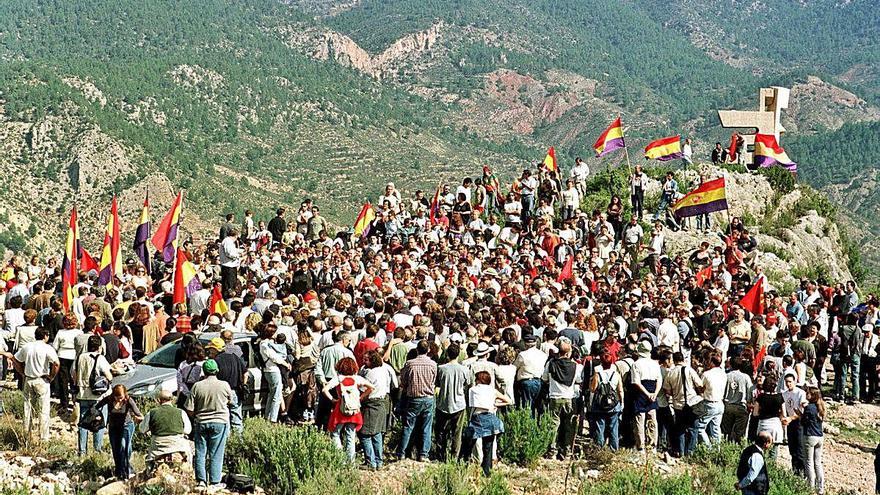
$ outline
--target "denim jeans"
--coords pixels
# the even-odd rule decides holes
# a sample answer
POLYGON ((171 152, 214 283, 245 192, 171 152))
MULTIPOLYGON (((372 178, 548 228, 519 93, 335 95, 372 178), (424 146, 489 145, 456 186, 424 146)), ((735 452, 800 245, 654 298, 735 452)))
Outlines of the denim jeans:
POLYGON ((686 456, 693 452, 696 447, 696 441, 699 435, 695 426, 696 422, 693 412, 689 409, 682 409, 680 410, 674 410, 675 423, 674 428, 673 439, 671 447, 673 452, 681 456, 686 456))
POLYGON ((268 388, 267 394, 268 398, 266 408, 264 415, 266 419, 272 422, 277 422, 282 399, 282 379, 280 371, 266 371, 263 375, 266 380, 268 388))
POLYGON ((702 214, 697 216, 696 222, 697 230, 708 230, 711 228, 711 224, 709 214, 702 214))
POLYGON ((702 413, 696 422, 695 427, 699 434, 700 443, 717 444, 721 441, 721 431, 720 427, 722 418, 724 411, 724 406, 723 402, 710 402, 704 401, 702 413))
POLYGON ((232 404, 229 405, 230 417, 230 426, 233 431, 240 433, 243 431, 243 420, 242 405, 237 392, 233 391, 232 404))
POLYGON ((360 435, 359 436, 364 453, 366 463, 369 467, 377 469, 382 467, 383 463, 383 433, 380 432, 370 436, 360 435))
POLYGON ((533 379, 521 380, 516 383, 515 391, 516 399, 516 406, 520 408, 529 408, 533 417, 537 417, 537 414, 540 409, 540 399, 542 384, 541 379, 533 379))
POLYGON ((224 454, 229 428, 228 423, 196 423, 194 430, 195 456, 193 461, 196 481, 216 484, 221 482, 224 454), (206 458, 208 463, 206 473, 206 458))
POLYGON ((610 413, 596 413, 594 419, 594 438, 596 442, 600 447, 604 447, 606 443, 611 450, 618 450, 619 446, 619 434, 618 434, 620 418, 620 412, 612 412, 610 413))
POLYGON ((803 431, 801 427, 800 420, 794 420, 786 426, 789 453, 791 458, 792 471, 796 474, 803 476, 805 472, 805 468, 803 442, 803 431))
POLYGON ((851 398, 855 399, 859 399, 860 391, 859 383, 860 367, 860 356, 852 356, 849 360, 845 360, 841 367, 841 379, 839 393, 842 397, 847 397, 846 391, 848 379, 852 378, 851 398))
MULTIPOLYGON (((92 434, 94 452, 98 452, 101 451, 103 447, 103 441, 106 428, 104 428, 96 432, 91 432, 83 428, 78 428, 78 455, 82 456, 87 453, 88 439, 89 434, 92 434)), ((97 402, 97 400, 84 400, 79 400, 80 410, 78 422, 81 422, 86 414, 97 402)))
POLYGON ((404 399, 405 402, 403 412, 403 429, 400 443, 397 454, 399 458, 404 458, 413 433, 417 425, 420 426, 419 434, 421 435, 421 447, 417 455, 420 458, 427 459, 431 449, 432 426, 434 413, 434 397, 422 397, 414 398, 410 397, 404 399))
POLYGON ((112 428, 108 429, 109 437, 110 442, 115 465, 114 474, 119 480, 126 480, 132 473, 130 464, 131 450, 131 442, 135 427, 134 422, 127 422, 124 427, 116 429, 112 428))
POLYGON ((803 436, 804 460, 804 467, 808 484, 814 488, 818 493, 822 494, 825 492, 824 481, 824 472, 822 460, 823 441, 824 437, 820 436, 803 436))
POLYGON ((521 215, 523 226, 526 227, 528 223, 528 221, 532 216, 532 212, 534 208, 535 203, 534 194, 523 194, 521 197, 522 211, 521 215))
POLYGON ((355 456, 356 437, 355 430, 355 425, 352 423, 342 423, 337 425, 335 430, 330 435, 335 445, 339 448, 345 451, 348 461, 353 463, 355 456))

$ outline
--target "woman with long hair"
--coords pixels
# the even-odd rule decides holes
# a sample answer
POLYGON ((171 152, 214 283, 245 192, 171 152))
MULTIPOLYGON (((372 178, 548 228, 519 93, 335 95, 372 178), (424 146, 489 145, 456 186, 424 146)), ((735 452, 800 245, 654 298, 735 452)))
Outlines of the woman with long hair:
POLYGON ((130 463, 132 448, 131 440, 134 432, 135 424, 144 419, 136 403, 129 397, 126 387, 120 383, 112 388, 112 393, 99 401, 95 407, 99 409, 107 407, 107 428, 115 465, 114 474, 118 480, 126 480, 133 475, 130 463))
POLYGON ((344 357, 336 364, 337 377, 327 382, 322 391, 325 397, 334 403, 328 424, 328 429, 335 444, 346 452, 347 457, 350 462, 354 461, 355 455, 355 433, 363 428, 364 420, 362 412, 364 402, 376 388, 366 379, 358 375, 358 369, 356 361, 350 357, 344 357), (338 392, 336 399, 331 393, 334 389, 338 392))
POLYGON ((283 376, 287 375, 290 369, 290 365, 286 359, 286 354, 281 354, 273 339, 278 327, 273 323, 267 323, 261 322, 256 328, 259 339, 259 351, 262 358, 262 371, 269 390, 267 394, 268 398, 266 408, 264 412, 265 418, 271 422, 277 422, 282 403, 283 376))
POLYGON ((197 342, 188 347, 184 361, 178 367, 176 376, 177 386, 177 403, 178 407, 183 408, 190 394, 191 387, 203 378, 202 366, 206 358, 205 350, 201 343, 197 342))
POLYGON ((804 437, 803 444, 805 459, 804 465, 808 482, 820 495, 824 494, 824 473, 822 461, 823 437, 823 424, 826 412, 825 404, 818 387, 810 386, 807 390, 807 397, 808 403, 805 407, 800 419, 804 437))

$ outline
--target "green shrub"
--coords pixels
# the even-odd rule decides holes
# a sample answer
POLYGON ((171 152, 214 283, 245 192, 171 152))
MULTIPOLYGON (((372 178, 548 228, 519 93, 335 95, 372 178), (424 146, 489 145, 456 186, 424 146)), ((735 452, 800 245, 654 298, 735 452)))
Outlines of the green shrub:
POLYGON ((82 479, 94 480, 100 477, 107 479, 113 478, 114 462, 111 456, 104 451, 99 453, 91 453, 88 455, 77 459, 73 469, 81 475, 82 479))
POLYGON ((22 393, 16 390, 3 390, 0 394, 0 401, 1 401, 6 415, 19 419, 23 418, 24 401, 22 393))
POLYGON ((548 450, 555 437, 555 429, 548 415, 544 415, 539 418, 533 418, 528 409, 513 409, 503 416, 505 431, 499 438, 498 456, 507 462, 525 467, 533 466, 548 450))
POLYGON ((797 183, 795 176, 787 170, 780 167, 771 167, 769 168, 763 168, 759 169, 759 174, 764 176, 770 184, 773 191, 786 194, 794 190, 797 183))
POLYGON ((359 474, 356 470, 352 468, 338 470, 321 470, 315 473, 314 476, 304 482, 299 488, 296 493, 298 495, 317 495, 334 494, 357 495, 369 495, 372 491, 367 485, 361 482, 359 474))
POLYGON ((328 436, 312 427, 289 427, 272 424, 262 418, 250 418, 245 422, 243 434, 231 436, 226 450, 226 461, 230 472, 250 475, 259 486, 264 487, 269 493, 284 494, 296 493, 299 488, 320 471, 327 470, 331 472, 350 469, 344 453, 334 445, 328 436))
POLYGON ((0 448, 12 451, 20 449, 24 446, 26 436, 24 428, 21 421, 7 415, 0 417, 0 448))
POLYGON ((504 476, 494 471, 490 477, 483 477, 476 465, 468 465, 455 462, 449 462, 442 464, 432 465, 421 472, 412 474, 405 485, 404 494, 409 495, 511 495, 512 491, 504 476))
POLYGON ((597 483, 581 485, 580 495, 629 495, 633 494, 650 495, 691 495, 695 493, 707 493, 709 492, 696 490, 694 480, 687 474, 667 477, 659 476, 655 473, 636 468, 625 468, 615 473, 609 480, 597 483))

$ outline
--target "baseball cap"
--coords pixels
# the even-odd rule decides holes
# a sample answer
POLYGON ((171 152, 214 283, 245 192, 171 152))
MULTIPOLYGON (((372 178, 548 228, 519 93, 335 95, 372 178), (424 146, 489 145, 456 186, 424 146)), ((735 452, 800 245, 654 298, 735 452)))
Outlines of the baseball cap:
POLYGON ((209 359, 204 362, 202 367, 205 374, 215 374, 219 372, 219 368, 215 360, 209 359))

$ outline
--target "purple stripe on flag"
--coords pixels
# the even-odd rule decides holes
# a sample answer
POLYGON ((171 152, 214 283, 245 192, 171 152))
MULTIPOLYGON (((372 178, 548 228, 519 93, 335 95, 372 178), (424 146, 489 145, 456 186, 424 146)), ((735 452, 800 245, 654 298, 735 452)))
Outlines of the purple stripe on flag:
POLYGON ((679 153, 673 153, 669 155, 666 155, 656 158, 656 160, 661 161, 667 161, 675 159, 679 159, 683 156, 682 153, 678 152, 679 153))
POLYGON ((163 261, 166 263, 171 263, 174 259, 175 252, 175 248, 172 241, 176 240, 178 232, 179 224, 175 223, 170 226, 165 241, 163 252, 163 261))
POLYGON ((138 225, 135 234, 134 246, 133 247, 137 256, 146 268, 148 276, 150 273, 150 263, 149 240, 150 222, 138 225))
POLYGON ((681 218, 695 216, 728 209, 728 205, 726 199, 720 199, 711 202, 679 208, 680 209, 675 210, 675 216, 681 218))
POLYGON ((193 294, 201 289, 201 285, 197 277, 194 276, 190 282, 189 282, 185 288, 185 292, 188 298, 193 295, 193 294))
POLYGON ((112 266, 109 265, 100 270, 98 281, 98 285, 107 285, 111 283, 113 278, 112 273, 112 266))
POLYGON ((767 168, 772 166, 777 165, 790 171, 797 171, 797 164, 793 162, 791 163, 785 163, 781 162, 774 158, 770 156, 760 155, 754 155, 754 163, 758 166, 762 168, 767 168))
POLYGON ((620 149, 625 147, 624 137, 621 137, 610 140, 606 142, 602 152, 596 156, 601 157, 615 150, 620 149))

